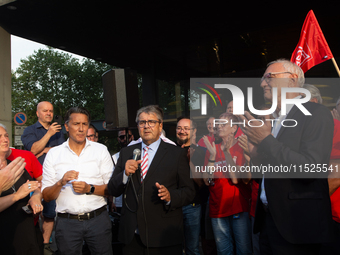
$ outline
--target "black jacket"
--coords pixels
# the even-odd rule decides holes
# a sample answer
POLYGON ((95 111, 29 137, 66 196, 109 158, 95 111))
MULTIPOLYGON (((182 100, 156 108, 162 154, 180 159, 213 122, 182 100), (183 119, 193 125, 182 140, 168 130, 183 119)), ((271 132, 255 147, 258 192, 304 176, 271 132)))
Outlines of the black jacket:
POLYGON ((119 196, 126 190, 126 197, 123 196, 123 202, 119 234, 119 240, 127 245, 131 242, 136 229, 138 229, 142 242, 150 247, 160 247, 176 245, 182 243, 183 239, 183 227, 182 206, 189 204, 193 199, 195 195, 192 179, 191 181, 188 159, 185 150, 161 141, 158 149, 153 159, 143 183, 140 182, 140 172, 138 169, 131 179, 134 185, 137 195, 137 200, 134 193, 132 182, 127 185, 123 184, 124 167, 127 160, 132 158, 133 150, 137 148, 141 149, 141 143, 121 149, 117 165, 108 185, 109 193, 114 196, 119 196), (168 207, 164 201, 160 200, 158 196, 158 191, 155 185, 156 182, 165 186, 169 190, 171 198, 171 202, 168 207), (127 208, 126 203, 131 210, 127 208))

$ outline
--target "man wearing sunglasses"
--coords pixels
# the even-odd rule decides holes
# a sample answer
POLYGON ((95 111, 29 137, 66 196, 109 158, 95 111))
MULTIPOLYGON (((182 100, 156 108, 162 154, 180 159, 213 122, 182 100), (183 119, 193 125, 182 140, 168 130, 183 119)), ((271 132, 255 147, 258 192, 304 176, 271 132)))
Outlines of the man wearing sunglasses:
POLYGON ((91 123, 87 132, 87 135, 86 136, 88 140, 94 142, 98 142, 99 137, 98 136, 98 132, 96 128, 95 128, 91 123))
MULTIPOLYGON (((127 141, 131 142, 134 138, 133 134, 132 134, 131 130, 128 129, 128 139, 126 133, 126 129, 122 129, 118 131, 118 137, 117 137, 119 145, 120 145, 121 149, 127 146, 128 142, 127 141)), ((122 203, 122 195, 120 196, 115 198, 114 204, 112 204, 114 209, 119 213, 121 213, 122 203)), ((118 152, 113 155, 112 156, 114 167, 116 166, 119 156, 120 152, 118 152)))
POLYGON ((123 148, 127 146, 133 139, 134 141, 134 137, 131 131, 132 130, 128 130, 128 137, 126 134, 126 129, 122 129, 118 131, 118 142, 121 148, 123 148))
POLYGON ((185 150, 164 142, 160 137, 163 126, 163 110, 156 105, 149 105, 138 110, 136 120, 138 129, 142 142, 122 149, 114 172, 108 185, 109 195, 119 196, 123 193, 124 198, 120 224, 119 239, 124 245, 123 254, 182 254, 183 229, 182 206, 189 204, 195 194, 193 184, 190 178, 189 163, 185 150), (139 149, 141 153, 136 161, 133 156, 135 149, 139 149))

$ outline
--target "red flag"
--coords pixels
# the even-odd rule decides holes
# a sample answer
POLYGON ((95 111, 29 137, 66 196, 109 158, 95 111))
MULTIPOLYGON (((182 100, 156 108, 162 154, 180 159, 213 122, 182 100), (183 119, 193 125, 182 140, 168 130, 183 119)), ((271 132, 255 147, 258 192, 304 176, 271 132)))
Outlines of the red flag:
POLYGON ((293 53, 290 61, 300 66, 304 72, 305 72, 314 66, 321 63, 325 61, 334 58, 320 27, 316 18, 313 11, 310 10, 304 22, 301 33, 299 42, 293 53))

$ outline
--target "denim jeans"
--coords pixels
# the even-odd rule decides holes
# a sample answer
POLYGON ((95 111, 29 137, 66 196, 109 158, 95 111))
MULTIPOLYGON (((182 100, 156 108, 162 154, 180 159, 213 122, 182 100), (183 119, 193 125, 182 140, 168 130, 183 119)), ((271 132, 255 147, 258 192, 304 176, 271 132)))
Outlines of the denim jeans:
POLYGON ((217 249, 218 254, 229 255, 227 254, 234 255, 234 243, 236 248, 236 254, 239 255, 252 255, 251 225, 251 220, 250 220, 248 212, 243 212, 236 215, 240 217, 231 216, 220 218, 211 218, 217 249))
POLYGON ((260 233, 258 233, 254 234, 253 232, 254 222, 255 218, 252 216, 251 215, 252 231, 252 237, 253 253, 255 255, 260 255, 260 244, 259 239, 260 233))
POLYGON ((185 254, 188 255, 200 255, 199 246, 200 225, 201 215, 201 205, 193 204, 189 204, 189 205, 182 207, 183 215, 184 234, 185 238, 185 254))

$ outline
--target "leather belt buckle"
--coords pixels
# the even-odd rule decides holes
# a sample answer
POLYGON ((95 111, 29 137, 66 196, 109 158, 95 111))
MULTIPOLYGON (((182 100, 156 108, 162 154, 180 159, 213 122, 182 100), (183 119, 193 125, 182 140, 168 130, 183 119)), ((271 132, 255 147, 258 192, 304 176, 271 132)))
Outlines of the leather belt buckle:
POLYGON ((90 213, 82 213, 77 215, 78 221, 80 221, 89 220, 90 218, 90 213), (81 217, 83 216, 88 216, 86 217, 81 217))

